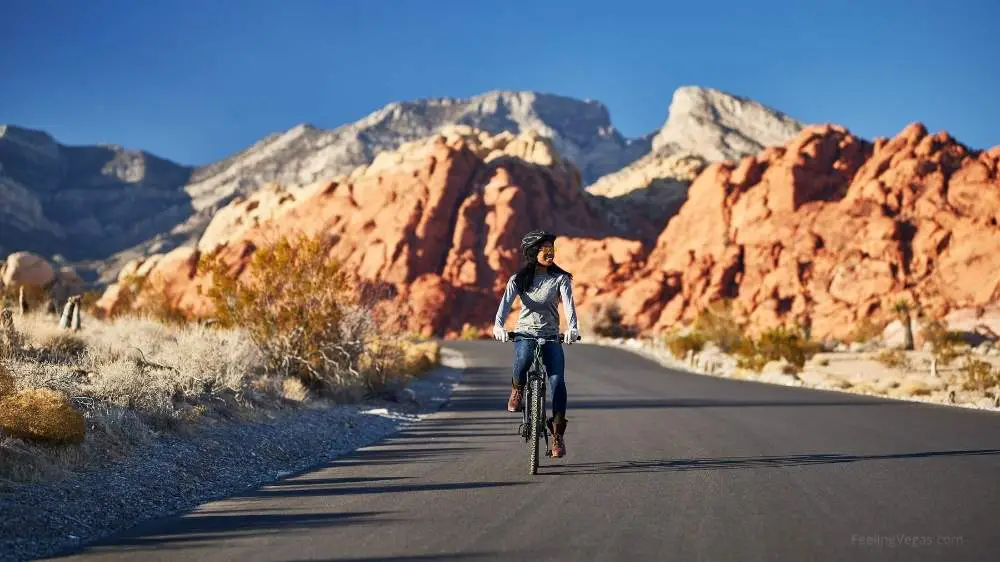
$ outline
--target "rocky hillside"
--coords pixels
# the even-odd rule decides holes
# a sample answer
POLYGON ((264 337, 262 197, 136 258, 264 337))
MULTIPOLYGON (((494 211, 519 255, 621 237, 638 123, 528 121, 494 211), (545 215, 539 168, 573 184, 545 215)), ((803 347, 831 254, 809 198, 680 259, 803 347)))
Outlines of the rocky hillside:
MULTIPOLYGON (((465 321, 483 322, 493 313, 491 301, 517 263, 519 238, 531 225, 543 224, 581 240, 566 247, 569 252, 577 243, 596 248, 616 247, 603 269, 621 264, 623 274, 636 262, 643 243, 614 238, 618 232, 594 198, 581 190, 578 170, 559 156, 551 141, 534 133, 495 135, 460 125, 428 139, 403 145, 399 150, 381 155, 369 166, 361 166, 345 181, 322 181, 300 189, 270 188, 234 202, 217 214, 196 248, 183 248, 127 264, 121 274, 148 278, 179 308, 198 315, 210 309, 200 290, 204 281, 193 267, 203 253, 220 252, 240 273, 256 248, 279 236, 299 232, 310 234, 326 233, 337 240, 334 253, 360 280, 392 286, 394 309, 413 308, 411 329, 438 334, 459 329, 465 321), (448 299, 448 312, 441 304, 448 299)), ((100 305, 111 313, 122 305, 120 286, 114 284, 105 294, 100 305)), ((650 227, 635 233, 653 241, 657 232, 650 227)))
POLYGON ((635 198, 647 208, 676 208, 685 200, 687 187, 694 178, 709 162, 733 160, 756 154, 767 147, 785 144, 801 130, 802 124, 789 116, 754 101, 712 89, 689 86, 680 88, 674 93, 666 122, 653 138, 650 152, 621 170, 603 177, 587 188, 591 193, 609 196, 635 198))
POLYGON ((171 227, 191 214, 192 208, 183 187, 191 175, 191 169, 140 151, 133 151, 114 146, 68 147, 58 143, 47 133, 11 126, 0 126, 0 247, 7 251, 30 250, 46 254, 61 254, 71 259, 108 255, 124 247, 141 242, 171 227))
MULTIPOLYGON (((355 171, 348 181, 326 181, 298 190, 275 188, 233 203, 218 215, 196 249, 182 249, 130 265, 127 271, 156 278, 174 305, 197 315, 209 310, 198 289, 204 281, 193 266, 202 253, 221 252, 238 273, 258 246, 293 230, 334 235, 337 256, 363 281, 385 284, 390 295, 412 329, 437 334, 455 333, 466 323, 489 325, 504 282, 516 267, 518 238, 530 228, 545 227, 561 234, 556 261, 574 273, 577 298, 583 316, 611 300, 622 306, 626 319, 645 331, 666 329, 691 319, 717 298, 733 299, 735 314, 760 328, 790 321, 810 324, 816 337, 844 337, 862 317, 886 318, 888 302, 906 296, 935 317, 1000 301, 1000 147, 984 152, 971 151, 944 133, 931 135, 920 125, 912 125, 894 139, 870 143, 837 126, 809 126, 787 143, 740 160, 713 163, 697 176, 679 212, 662 231, 640 217, 625 217, 639 227, 630 234, 609 218, 606 199, 581 191, 576 170, 561 159, 548 140, 531 134, 516 137, 463 129, 409 145, 355 171)), ((106 293, 101 305, 110 311, 122 303, 117 285, 106 293)))
POLYGON ((785 146, 771 148, 737 162, 712 164, 692 184, 687 201, 662 234, 634 285, 612 290, 630 316, 643 328, 667 328, 693 318, 714 299, 733 299, 735 314, 758 328, 793 322, 811 325, 814 336, 846 337, 862 318, 889 319, 891 303, 900 297, 917 304, 930 318, 940 318, 955 310, 981 308, 1000 299, 1000 146, 984 152, 970 150, 945 133, 929 134, 921 124, 910 125, 895 138, 868 142, 837 126, 809 126, 785 146))
MULTIPOLYGON (((489 133, 530 133, 549 139, 556 151, 578 169, 584 186, 643 157, 655 145, 654 166, 638 170, 638 175, 661 177, 655 161, 684 150, 706 160, 749 154, 779 137, 787 118, 752 102, 712 90, 688 87, 676 92, 666 125, 657 133, 627 140, 614 128, 607 109, 601 103, 532 92, 492 92, 466 99, 445 98, 393 103, 355 122, 329 131, 303 125, 269 137, 218 163, 192 170, 142 153, 114 147, 65 147, 44 133, 8 127, 0 140, 0 211, 11 218, 0 223, 0 251, 29 250, 44 254, 61 253, 74 260, 94 260, 81 268, 117 272, 126 261, 198 241, 216 211, 234 198, 248 196, 265 185, 300 186, 347 175, 383 153, 461 123, 489 133)), ((660 216, 660 207, 673 211, 683 198, 674 196, 668 201, 645 199, 640 205, 660 216)), ((594 192, 615 196, 628 191, 613 187, 594 192)), ((644 187, 653 182, 631 182, 644 187)))

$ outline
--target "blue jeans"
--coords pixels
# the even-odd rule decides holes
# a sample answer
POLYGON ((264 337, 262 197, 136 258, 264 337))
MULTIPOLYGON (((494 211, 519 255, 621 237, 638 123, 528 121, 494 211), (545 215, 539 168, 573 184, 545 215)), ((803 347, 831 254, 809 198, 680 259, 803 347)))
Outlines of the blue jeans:
MULTIPOLYGON (((564 377, 564 370, 565 362, 563 349, 559 342, 552 341, 545 343, 542 347, 542 359, 548 375, 548 386, 552 393, 552 415, 561 414, 565 415, 567 404, 567 392, 564 377)), ((518 387, 522 387, 526 384, 527 374, 533 360, 534 348, 537 342, 530 340, 520 340, 515 342, 515 355, 513 367, 513 381, 518 387)))

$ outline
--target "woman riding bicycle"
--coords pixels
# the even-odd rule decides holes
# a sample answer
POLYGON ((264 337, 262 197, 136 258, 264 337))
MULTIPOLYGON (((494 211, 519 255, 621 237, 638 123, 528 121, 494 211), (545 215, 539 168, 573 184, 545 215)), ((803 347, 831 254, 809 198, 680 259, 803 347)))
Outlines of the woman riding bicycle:
MULTIPOLYGON (((555 236, 543 230, 535 230, 525 235, 520 243, 525 265, 509 279, 495 318, 494 336, 498 341, 508 342, 508 334, 504 326, 516 296, 520 297, 522 305, 514 331, 532 336, 558 338, 560 322, 557 308, 560 297, 566 312, 568 329, 565 338, 566 343, 571 344, 579 339, 579 330, 572 290, 572 276, 554 263, 555 247, 555 236)), ((566 454, 564 434, 567 423, 566 418, 567 393, 564 378, 564 353, 557 338, 542 345, 542 357, 549 379, 549 386, 553 389, 552 404, 553 417, 546 422, 553 437, 552 458, 559 458, 566 454)), ((524 386, 533 357, 535 340, 523 339, 515 342, 515 356, 513 366, 512 388, 507 408, 511 412, 521 411, 524 386)))

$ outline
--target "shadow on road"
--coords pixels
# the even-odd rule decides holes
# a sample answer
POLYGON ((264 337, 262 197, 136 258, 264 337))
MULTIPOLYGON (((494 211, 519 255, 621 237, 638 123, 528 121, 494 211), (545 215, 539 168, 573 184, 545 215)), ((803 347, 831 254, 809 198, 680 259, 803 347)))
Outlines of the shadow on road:
MULTIPOLYGON (((366 557, 335 558, 321 559, 309 559, 309 562, 358 562, 379 560, 380 561, 397 561, 401 562, 464 559, 497 558, 501 555, 498 553, 476 552, 463 552, 461 553, 456 553, 424 555, 413 555, 366 557)), ((288 562, 307 562, 304 560, 292 560, 288 562)))
POLYGON ((1000 455, 1000 449, 982 449, 976 450, 934 451, 910 453, 859 455, 836 453, 775 456, 706 458, 696 459, 671 459, 563 464, 546 471, 546 474, 561 475, 608 474, 700 470, 778 468, 857 462, 862 461, 921 459, 940 457, 972 456, 981 455, 1000 455))
POLYGON ((377 494, 448 491, 453 490, 467 490, 521 485, 525 482, 474 482, 388 485, 378 486, 333 487, 313 484, 311 482, 294 480, 276 484, 272 484, 253 493, 240 496, 240 499, 255 498, 294 497, 317 496, 335 496, 365 494, 377 494))
MULTIPOLYGON (((914 407, 913 403, 857 395, 848 397, 820 395, 804 399, 800 396, 785 400, 765 399, 761 400, 708 398, 645 398, 633 396, 625 397, 588 397, 575 395, 571 392, 569 396, 569 410, 598 410, 690 408, 781 407, 822 406, 879 406, 914 407)), ((452 397, 447 407, 448 411, 469 412, 496 412, 504 415, 509 388, 509 372, 496 368, 474 367, 466 370, 464 380, 473 390, 466 389, 457 391, 452 397)))
MULTIPOLYGON (((96 553, 102 550, 123 551, 142 549, 186 548, 201 543, 210 543, 221 540, 242 537, 252 537, 353 524, 376 523, 380 525, 393 520, 385 515, 390 512, 352 512, 309 514, 286 514, 280 515, 252 513, 252 508, 241 514, 196 513, 171 521, 169 525, 162 525, 155 521, 140 525, 125 534, 95 544, 87 549, 96 553)), ((66 555, 77 554, 71 552, 66 555)))
POLYGON ((786 407, 809 406, 907 406, 912 404, 903 402, 875 399, 825 400, 730 400, 692 398, 682 399, 640 399, 632 398, 618 399, 610 398, 606 399, 574 400, 568 406, 572 409, 638 409, 661 408, 718 408, 741 407, 786 407))

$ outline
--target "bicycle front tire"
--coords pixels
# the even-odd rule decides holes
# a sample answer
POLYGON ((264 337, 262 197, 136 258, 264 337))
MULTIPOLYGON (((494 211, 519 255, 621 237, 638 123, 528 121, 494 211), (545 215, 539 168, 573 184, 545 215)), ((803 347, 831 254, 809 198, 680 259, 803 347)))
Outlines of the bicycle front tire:
POLYGON ((530 425, 529 450, 529 473, 533 475, 537 474, 539 459, 539 441, 541 437, 542 425, 542 406, 541 383, 539 379, 531 380, 530 401, 529 407, 531 408, 530 425))

